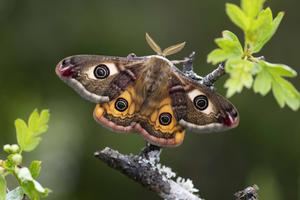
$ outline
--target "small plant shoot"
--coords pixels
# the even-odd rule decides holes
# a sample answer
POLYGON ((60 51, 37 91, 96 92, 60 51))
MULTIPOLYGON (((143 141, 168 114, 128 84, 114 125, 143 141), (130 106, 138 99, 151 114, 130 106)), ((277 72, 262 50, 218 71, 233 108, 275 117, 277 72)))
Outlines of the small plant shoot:
POLYGON ((48 125, 50 114, 48 110, 43 110, 39 113, 36 108, 31 114, 28 120, 28 123, 21 119, 17 119, 15 122, 16 133, 17 139, 18 144, 8 144, 4 145, 3 149, 8 155, 5 160, 0 159, 0 200, 23 200, 25 196, 33 200, 38 200, 43 197, 47 197, 50 191, 48 188, 44 188, 36 179, 40 176, 41 166, 42 162, 36 160, 32 161, 29 167, 23 166, 23 151, 28 152, 32 151, 37 148, 41 140, 41 135, 48 130, 48 125), (14 176, 19 184, 19 186, 12 190, 7 189, 6 176, 14 176))
POLYGON ((242 0, 240 7, 236 5, 229 3, 226 4, 226 12, 231 21, 243 31, 244 37, 244 46, 235 34, 227 30, 223 31, 222 38, 215 39, 215 42, 218 46, 218 48, 212 51, 208 56, 207 61, 213 64, 224 62, 226 71, 231 77, 226 81, 225 86, 227 89, 227 97, 231 97, 236 93, 240 93, 245 86, 247 89, 253 88, 254 92, 264 96, 272 90, 274 96, 280 106, 281 107, 288 106, 295 111, 299 109, 300 103, 300 95, 296 88, 287 80, 285 78, 297 77, 297 72, 285 64, 275 64, 267 61, 262 57, 255 56, 265 45, 272 37, 275 33, 284 15, 284 12, 279 12, 274 19, 271 8, 262 8, 266 0, 242 0))

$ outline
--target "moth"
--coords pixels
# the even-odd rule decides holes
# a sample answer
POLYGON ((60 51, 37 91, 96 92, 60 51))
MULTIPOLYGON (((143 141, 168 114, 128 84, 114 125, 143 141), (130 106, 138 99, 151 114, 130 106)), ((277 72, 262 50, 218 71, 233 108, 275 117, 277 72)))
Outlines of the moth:
POLYGON ((237 126, 239 122, 238 110, 225 98, 218 94, 209 87, 198 82, 188 77, 177 68, 172 61, 168 60, 166 56, 180 51, 183 47, 184 43, 172 46, 162 51, 150 36, 146 35, 147 43, 159 54, 139 57, 132 54, 126 57, 121 57, 94 55, 77 55, 65 58, 56 65, 56 74, 84 98, 96 104, 93 114, 96 121, 102 125, 116 132, 126 133, 127 132, 135 132, 143 136, 146 141, 154 145, 162 147, 174 147, 179 145, 183 142, 186 130, 193 132, 200 133, 223 131, 237 126))

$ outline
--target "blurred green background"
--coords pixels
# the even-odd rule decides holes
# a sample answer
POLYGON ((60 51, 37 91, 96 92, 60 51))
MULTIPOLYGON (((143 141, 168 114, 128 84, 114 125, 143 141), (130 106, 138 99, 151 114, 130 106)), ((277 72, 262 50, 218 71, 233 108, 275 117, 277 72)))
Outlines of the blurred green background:
MULTIPOLYGON (((102 199, 159 199, 156 195, 103 164, 93 157, 93 152, 106 146, 114 148, 125 153, 137 153, 144 145, 143 139, 137 135, 120 135, 104 129, 93 120, 92 113, 94 105, 82 99, 71 89, 56 77, 54 70, 56 63, 66 56, 77 54, 96 54, 124 56, 134 51, 137 55, 148 55, 153 53, 146 43, 144 37, 146 31, 164 47, 183 41, 187 42, 186 48, 172 58, 181 59, 192 51, 197 51, 195 66, 197 73, 204 74, 212 70, 213 66, 206 64, 206 56, 215 46, 213 39, 220 36, 222 30, 228 29, 240 34, 225 15, 225 0, 194 0, 184 1, 180 0, 152 1, 141 0, 123 1, 95 0, 67 0, 63 1, 53 0, 0 0, 0 139, 0 145, 16 142, 13 122, 18 117, 26 118, 34 108, 49 108, 52 114, 49 132, 44 135, 42 143, 34 153, 25 155, 25 160, 36 159, 43 159, 43 169, 40 181, 54 191, 48 198, 53 200, 102 199)), ((289 108, 280 109, 271 94, 264 98, 246 90, 230 99, 239 110, 241 118, 240 127, 225 133, 205 135, 187 134, 184 144, 177 148, 164 150, 162 154, 162 163, 172 167, 180 176, 193 179, 195 185, 204 199, 233 199, 234 192, 254 183, 259 185, 261 199, 281 200, 279 199, 300 200, 300 112, 292 112, 289 108)), ((286 15, 276 35, 261 53, 271 62, 289 64, 299 73, 300 20, 299 13, 300 1, 292 0, 286 1, 268 1, 274 12, 285 11, 286 15)), ((226 94, 223 86, 226 76, 217 83, 218 91, 222 94, 226 94)), ((293 82, 299 90, 300 86, 299 76, 293 82)), ((236 0, 232 0, 233 3, 240 3, 236 0)))

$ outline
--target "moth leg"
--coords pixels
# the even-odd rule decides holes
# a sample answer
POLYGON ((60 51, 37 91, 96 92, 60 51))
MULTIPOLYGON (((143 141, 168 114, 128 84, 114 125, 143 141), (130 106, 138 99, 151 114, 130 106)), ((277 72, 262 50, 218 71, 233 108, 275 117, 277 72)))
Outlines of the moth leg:
POLYGON ((171 61, 172 63, 176 65, 179 64, 183 64, 183 70, 181 70, 185 73, 186 71, 190 71, 193 70, 193 62, 195 54, 195 52, 193 52, 187 57, 186 57, 182 60, 175 60, 171 61))
POLYGON ((141 157, 145 157, 147 159, 154 158, 154 159, 157 164, 160 160, 160 154, 162 150, 161 147, 154 145, 150 143, 146 142, 146 145, 142 150, 140 154, 141 157))

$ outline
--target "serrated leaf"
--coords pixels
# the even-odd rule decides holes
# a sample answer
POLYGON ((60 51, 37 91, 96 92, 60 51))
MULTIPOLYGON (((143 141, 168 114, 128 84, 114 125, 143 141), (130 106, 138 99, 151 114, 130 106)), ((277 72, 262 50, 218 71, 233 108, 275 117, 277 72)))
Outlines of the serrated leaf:
POLYGON ((284 104, 285 104, 291 108, 291 109, 295 111, 299 109, 300 105, 300 94, 294 86, 288 81, 283 78, 279 77, 275 77, 275 78, 277 84, 280 88, 282 95, 283 93, 284 100, 284 104))
POLYGON ((282 90, 279 84, 273 81, 272 84, 272 91, 274 96, 278 103, 281 108, 283 108, 285 104, 285 100, 283 99, 285 99, 284 94, 282 91, 282 90))
POLYGON ((222 34, 223 37, 222 38, 218 38, 215 40, 216 44, 221 48, 213 50, 208 56, 207 61, 212 63, 215 64, 222 62, 229 59, 234 59, 241 58, 243 54, 243 50, 241 45, 236 35, 229 31, 223 31, 222 34))
POLYGON ((284 15, 285 14, 281 11, 273 21, 272 11, 269 7, 261 12, 257 19, 254 23, 252 30, 247 34, 250 35, 248 39, 254 44, 253 47, 253 53, 256 53, 260 51, 263 47, 273 36, 277 30, 280 23, 284 15))
POLYGON ((234 51, 236 47, 236 43, 232 41, 227 39, 228 38, 217 38, 215 41, 216 43, 221 49, 229 51, 234 51))
POLYGON ((21 149, 28 152, 31 151, 36 148, 39 143, 41 140, 41 138, 39 137, 34 136, 34 134, 27 126, 24 120, 20 119, 18 119, 15 121, 15 125, 17 134, 17 138, 18 144, 19 144, 21 149))
POLYGON ((42 139, 38 136, 40 135, 46 131, 47 131, 49 118, 50 115, 48 110, 44 110, 39 114, 37 110, 34 110, 30 116, 28 122, 29 126, 28 127, 24 120, 20 119, 15 120, 15 124, 17 135, 17 139, 19 146, 20 144, 21 149, 28 152, 31 151, 37 147, 41 140, 42 139))
POLYGON ((262 9, 263 7, 263 3, 264 5, 265 0, 242 0, 241 2, 241 6, 242 10, 246 13, 247 16, 251 18, 255 18, 262 9))
POLYGON ((229 17, 233 23, 242 29, 242 30, 247 31, 247 30, 249 26, 249 20, 245 13, 236 5, 229 3, 227 3, 226 6, 226 12, 229 17))
POLYGON ((39 161, 35 160, 36 161, 32 161, 30 165, 29 169, 33 178, 35 179, 39 177, 41 169, 41 163, 43 162, 39 161))
POLYGON ((162 55, 162 51, 159 45, 152 39, 148 33, 146 33, 146 40, 148 44, 154 52, 155 52, 159 55, 162 55))
POLYGON ((295 77, 297 76, 297 72, 288 66, 283 64, 276 64, 268 63, 267 66, 268 66, 268 70, 272 72, 270 73, 274 73, 281 76, 286 77, 295 77))
MULTIPOLYGON (((281 107, 285 107, 283 106, 288 105, 291 109, 295 111, 299 109, 300 105, 300 94, 294 86, 288 81, 283 78, 283 76, 288 76, 290 77, 296 75, 296 72, 295 72, 287 66, 285 65, 275 64, 269 63, 265 61, 260 61, 259 63, 261 67, 261 71, 258 75, 262 73, 267 74, 264 76, 268 76, 268 79, 270 79, 272 87, 272 91, 275 98, 280 106, 281 107)), ((256 88, 256 90, 262 94, 263 94, 263 92, 258 90, 264 90, 260 88, 256 88)))
POLYGON ((29 130, 27 126, 27 125, 24 120, 20 119, 16 119, 18 120, 15 120, 15 125, 17 137, 18 144, 20 145, 21 149, 22 149, 26 148, 27 144, 27 138, 30 133, 29 134, 29 130))
POLYGON ((39 128, 38 124, 39 125, 37 122, 39 119, 39 114, 37 109, 33 109, 35 110, 30 114, 28 121, 28 125, 32 131, 34 131, 38 129, 39 128))
POLYGON ((0 200, 6 200, 6 189, 7 187, 5 177, 2 175, 0 175, 0 200))
POLYGON ((243 87, 249 88, 252 86, 253 80, 253 70, 255 67, 254 63, 250 62, 251 61, 244 60, 238 59, 240 60, 229 60, 226 64, 225 69, 228 74, 229 72, 230 78, 226 81, 225 86, 226 89, 227 87, 227 97, 231 97, 232 96, 236 93, 240 93, 242 91, 243 87))
POLYGON ((19 187, 15 188, 16 189, 10 191, 7 195, 7 196, 6 200, 23 200, 24 198, 24 192, 22 188, 20 187, 19 187))
POLYGON ((279 12, 278 14, 273 21, 273 28, 271 33, 269 37, 271 38, 277 30, 284 16, 284 12, 279 12))
POLYGON ((227 88, 227 92, 226 95, 228 98, 232 96, 236 93, 240 93, 242 91, 243 87, 242 83, 241 85, 239 79, 235 78, 230 78, 225 82, 224 87, 227 88))
POLYGON ((261 70, 257 75, 255 79, 253 87, 254 91, 254 92, 259 93, 264 96, 271 90, 272 84, 272 80, 270 76, 265 70, 261 70))
POLYGON ((29 128, 36 136, 41 134, 42 133, 47 131, 48 127, 48 123, 50 115, 49 110, 42 110, 40 115, 37 110, 38 109, 35 109, 30 116, 28 122, 28 126, 29 128))
POLYGON ((228 53, 221 49, 216 49, 209 53, 209 54, 207 58, 207 62, 211 63, 215 65, 216 64, 224 61, 230 58, 232 54, 228 53))
POLYGON ((262 39, 254 50, 254 53, 259 52, 264 45, 271 39, 277 30, 279 25, 283 18, 284 14, 283 12, 280 12, 274 20, 271 25, 270 31, 269 29, 265 34, 265 37, 262 39))
POLYGON ((282 20, 284 16, 284 12, 280 12, 273 21, 272 24, 271 30, 269 31, 268 32, 268 33, 264 39, 265 40, 262 40, 260 45, 255 49, 254 53, 255 53, 261 50, 261 49, 273 36, 277 30, 279 25, 282 20))
POLYGON ((242 51, 242 47, 238 38, 233 32, 226 30, 222 32, 223 39, 224 38, 225 38, 237 43, 238 43, 241 48, 242 51))
POLYGON ((272 22, 273 18, 272 16, 272 12, 270 8, 268 8, 261 11, 258 16, 257 19, 253 20, 252 24, 250 28, 246 33, 246 39, 248 44, 250 45, 252 52, 257 52, 264 46, 267 35, 269 35, 272 30, 272 22))
POLYGON ((39 137, 32 137, 26 141, 28 141, 28 143, 26 143, 26 145, 23 150, 27 152, 33 151, 39 144, 40 143, 42 139, 39 137))
POLYGON ((162 54, 163 56, 167 56, 178 53, 180 51, 183 49, 186 43, 187 42, 181 42, 183 43, 176 44, 169 47, 163 50, 162 54))

